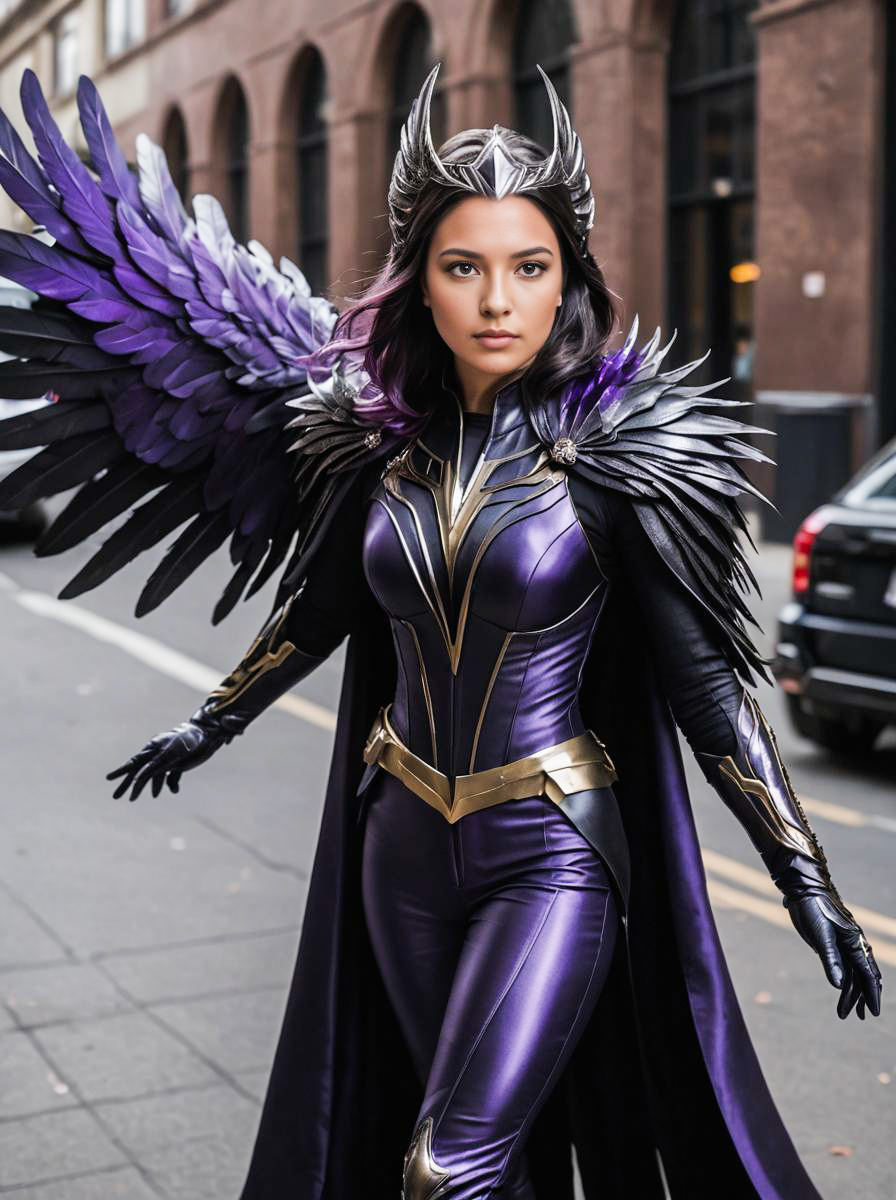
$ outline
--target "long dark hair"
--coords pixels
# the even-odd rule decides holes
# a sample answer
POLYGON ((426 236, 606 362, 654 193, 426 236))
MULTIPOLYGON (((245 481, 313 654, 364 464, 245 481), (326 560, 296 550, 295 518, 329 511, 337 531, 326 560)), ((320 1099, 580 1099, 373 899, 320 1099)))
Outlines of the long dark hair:
MULTIPOLYGON (((431 180, 422 188, 402 247, 393 247, 386 262, 363 293, 339 315, 327 345, 302 360, 314 380, 329 373, 330 367, 342 358, 363 368, 371 380, 355 401, 358 417, 403 434, 417 432, 428 416, 433 399, 440 394, 445 373, 453 373, 453 355, 435 327, 430 309, 423 304, 420 282, 433 232, 441 218, 471 192, 431 180)), ((617 316, 602 272, 589 250, 583 256, 576 230, 576 216, 568 189, 562 184, 525 192, 552 223, 561 249, 564 266, 563 296, 551 333, 520 380, 527 405, 560 394, 571 381, 595 372, 617 316)), ((439 149, 440 158, 455 162, 474 161, 493 130, 474 128, 453 135, 439 149)), ((517 158, 534 165, 544 160, 547 151, 522 133, 499 126, 502 136, 517 158)))

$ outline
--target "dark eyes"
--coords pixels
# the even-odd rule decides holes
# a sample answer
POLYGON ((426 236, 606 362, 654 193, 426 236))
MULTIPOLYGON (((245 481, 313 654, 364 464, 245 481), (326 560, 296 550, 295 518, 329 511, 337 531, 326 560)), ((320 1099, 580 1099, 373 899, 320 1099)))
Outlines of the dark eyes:
MULTIPOLYGON (((528 261, 521 264, 518 270, 522 271, 525 268, 533 267, 537 269, 533 272, 526 271, 523 275, 524 278, 536 278, 548 269, 546 264, 533 261, 528 261)), ((467 278, 471 277, 469 273, 455 274, 456 267, 475 267, 471 262, 462 260, 450 265, 447 269, 447 273, 453 274, 455 278, 467 278)))

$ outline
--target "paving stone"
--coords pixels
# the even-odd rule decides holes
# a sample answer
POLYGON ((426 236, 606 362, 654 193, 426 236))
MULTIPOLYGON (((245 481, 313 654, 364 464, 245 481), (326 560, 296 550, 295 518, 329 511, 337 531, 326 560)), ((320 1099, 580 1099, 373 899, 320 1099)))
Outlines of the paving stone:
POLYGON ((138 1171, 132 1168, 123 1168, 40 1184, 10 1193, 12 1200, 158 1200, 158 1192, 150 1188, 138 1171))
POLYGON ((133 1006, 117 990, 114 984, 94 965, 82 963, 70 963, 57 966, 46 966, 3 973, 0 977, 0 1000, 14 1012, 21 1025, 29 1027, 78 1018, 85 1019, 132 1010, 133 1006))
POLYGON ((276 986, 286 987, 291 976, 298 947, 298 932, 264 934, 247 938, 213 941, 191 946, 166 948, 130 955, 114 955, 104 960, 104 968, 126 992, 145 1003, 182 999, 218 991, 235 990, 250 980, 253 987, 276 986))
POLYGON ((270 1075, 269 1066, 247 1070, 243 1070, 232 1073, 235 1079, 252 1095, 261 1103, 265 1096, 270 1075))
POLYGON ((131 1101, 100 1104, 96 1108, 97 1115, 141 1163, 149 1153, 162 1147, 191 1139, 224 1136, 242 1145, 253 1137, 259 1117, 259 1104, 244 1097, 227 1084, 173 1092, 131 1101))
POLYGON ((147 1156, 144 1164, 171 1200, 222 1200, 239 1195, 247 1173, 252 1142, 237 1144, 232 1140, 221 1138, 193 1140, 161 1148, 147 1156))
POLYGON ((0 971, 28 964, 64 961, 65 955, 59 943, 23 907, 3 895, 3 919, 0 923, 0 971))
MULTIPOLYGON (((82 1107, 67 1111, 24 1118, 20 1120, 0 1123, 0 1188, 28 1184, 34 1191, 36 1182, 126 1164, 124 1156, 100 1127, 92 1115, 82 1107)), ((102 1191, 90 1200, 100 1200, 102 1191)))
POLYGON ((0 1118, 12 1118, 75 1105, 77 1101, 72 1095, 66 1082, 58 1077, 32 1043, 27 1034, 22 1032, 8 1032, 0 1035, 0 1118))
MULTIPOLYGON (((53 795, 45 805, 35 805, 29 796, 16 795, 5 818, 29 850, 27 858, 0 849, 0 877, 37 911, 82 962, 98 954, 164 946, 176 941, 197 941, 295 924, 298 930, 306 884, 287 871, 271 870, 258 862, 250 848, 245 849, 192 819, 178 806, 110 800, 109 783, 77 777, 78 805, 53 795)), ((0 965, 64 958, 64 953, 36 927, 32 934, 15 936, 15 931, 4 931, 4 939, 13 943, 0 958, 0 965)), ((73 750, 79 769, 85 770, 83 750, 73 750)), ((38 789, 45 767, 36 766, 38 789)), ((65 750, 57 744, 54 753, 62 759, 65 750)))
POLYGON ((219 1081, 218 1076, 186 1047, 143 1012, 62 1025, 45 1027, 33 1033, 66 1076, 87 1100, 126 1099, 166 1089, 219 1081))
POLYGON ((165 1022, 169 1024, 205 1055, 228 1072, 268 1066, 272 1060, 286 999, 280 988, 271 990, 154 1006, 153 1010, 165 1022))

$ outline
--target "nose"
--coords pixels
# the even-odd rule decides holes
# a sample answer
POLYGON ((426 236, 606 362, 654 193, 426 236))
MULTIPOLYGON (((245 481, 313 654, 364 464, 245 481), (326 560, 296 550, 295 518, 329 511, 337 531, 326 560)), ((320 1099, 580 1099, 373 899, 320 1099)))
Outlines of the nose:
POLYGON ((492 274, 485 276, 480 303, 480 311, 483 316, 496 316, 502 314, 506 314, 511 311, 511 306, 508 289, 501 277, 500 271, 492 274))

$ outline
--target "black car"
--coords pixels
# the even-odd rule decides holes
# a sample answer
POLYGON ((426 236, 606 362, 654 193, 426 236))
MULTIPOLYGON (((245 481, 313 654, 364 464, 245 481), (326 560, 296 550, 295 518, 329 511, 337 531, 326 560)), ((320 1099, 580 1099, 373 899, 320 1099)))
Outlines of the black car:
POLYGON ((896 723, 896 438, 875 455, 850 482, 804 520, 794 539, 793 598, 780 612, 773 672, 786 694, 790 716, 797 733, 831 750, 868 751, 886 725, 896 723))

